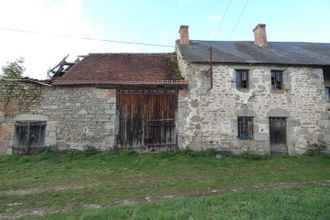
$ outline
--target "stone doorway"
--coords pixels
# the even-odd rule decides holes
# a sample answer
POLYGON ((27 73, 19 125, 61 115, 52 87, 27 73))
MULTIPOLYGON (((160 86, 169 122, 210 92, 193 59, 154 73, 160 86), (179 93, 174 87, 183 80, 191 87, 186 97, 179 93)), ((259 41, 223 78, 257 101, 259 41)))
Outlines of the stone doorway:
POLYGON ((287 124, 286 119, 285 117, 270 117, 269 120, 269 126, 270 146, 270 153, 273 154, 286 154, 288 153, 287 140, 287 133, 286 128, 287 124))

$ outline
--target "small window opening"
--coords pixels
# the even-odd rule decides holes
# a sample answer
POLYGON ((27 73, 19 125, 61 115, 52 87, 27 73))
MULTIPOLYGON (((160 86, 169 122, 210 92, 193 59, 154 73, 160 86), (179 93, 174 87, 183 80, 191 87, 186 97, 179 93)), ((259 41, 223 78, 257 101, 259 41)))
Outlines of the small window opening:
POLYGON ((28 153, 26 154, 37 152, 45 145, 46 122, 44 121, 16 121, 15 128, 14 144, 13 147, 14 152, 19 153, 28 153))
POLYGON ((325 87, 326 96, 328 101, 330 101, 330 87, 325 87))
POLYGON ((271 73, 271 80, 272 90, 282 90, 283 88, 283 71, 279 70, 272 70, 271 73))
POLYGON ((253 140, 253 117, 238 117, 238 138, 241 140, 253 140))
POLYGON ((249 86, 249 71, 247 70, 236 70, 236 88, 239 89, 247 89, 249 86))
POLYGON ((330 101, 330 68, 324 68, 323 71, 324 82, 325 94, 326 96, 328 101, 330 101))

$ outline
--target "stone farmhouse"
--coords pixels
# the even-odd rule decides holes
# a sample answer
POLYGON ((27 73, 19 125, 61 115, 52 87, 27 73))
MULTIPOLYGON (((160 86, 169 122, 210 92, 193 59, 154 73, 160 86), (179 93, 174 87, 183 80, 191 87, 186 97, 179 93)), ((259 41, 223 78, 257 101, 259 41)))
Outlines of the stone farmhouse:
POLYGON ((90 54, 75 63, 68 63, 63 60, 56 69, 52 78, 46 82, 25 78, 18 80, 0 80, 0 153, 32 153, 46 146, 55 145, 60 149, 84 149, 90 146, 103 150, 126 147, 131 147, 139 151, 157 151, 178 148, 184 149, 203 150, 211 148, 239 153, 246 151, 260 154, 283 153, 292 155, 301 154, 318 146, 328 146, 325 150, 330 151, 330 43, 267 42, 265 24, 259 24, 253 31, 255 41, 202 41, 189 39, 188 26, 180 26, 180 39, 176 41, 176 53, 150 54, 127 53, 107 54, 90 54))

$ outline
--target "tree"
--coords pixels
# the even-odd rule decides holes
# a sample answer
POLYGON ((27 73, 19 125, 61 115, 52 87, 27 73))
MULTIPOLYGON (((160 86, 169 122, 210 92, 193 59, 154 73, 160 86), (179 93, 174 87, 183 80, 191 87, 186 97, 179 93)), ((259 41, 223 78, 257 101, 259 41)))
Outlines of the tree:
POLYGON ((24 73, 25 69, 24 65, 23 67, 24 59, 25 58, 19 58, 14 61, 10 62, 9 63, 8 61, 6 65, 2 67, 2 77, 5 79, 17 79, 21 78, 23 73, 24 73))
POLYGON ((17 99, 14 98, 15 91, 17 87, 18 83, 18 80, 15 80, 21 78, 24 71, 25 71, 25 67, 23 65, 24 60, 23 58, 19 58, 12 62, 7 62, 7 64, 6 65, 2 67, 2 78, 0 78, 0 88, 1 92, 3 96, 3 101, 4 105, 3 110, 5 116, 7 116, 11 111, 12 113, 12 108, 13 106, 17 107, 17 99), (16 105, 12 104, 16 102, 16 105))

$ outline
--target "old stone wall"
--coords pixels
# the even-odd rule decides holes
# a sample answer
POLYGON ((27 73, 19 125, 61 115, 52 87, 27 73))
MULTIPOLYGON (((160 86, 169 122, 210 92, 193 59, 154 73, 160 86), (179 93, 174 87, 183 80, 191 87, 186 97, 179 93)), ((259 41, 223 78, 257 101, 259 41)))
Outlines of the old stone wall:
MULTIPOLYGON (((329 97, 326 104, 326 108, 327 112, 323 115, 323 120, 319 122, 325 127, 326 131, 324 136, 324 140, 327 145, 327 152, 330 153, 330 100, 329 97)), ((325 76, 328 78, 324 81, 325 87, 330 87, 330 79, 329 72, 326 73, 329 75, 325 76)))
POLYGON ((116 103, 116 91, 112 89, 106 89, 91 87, 53 87, 32 83, 16 83, 12 92, 5 92, 7 83, 3 81, 0 84, 0 153, 9 153, 13 144, 15 120, 47 120, 46 135, 46 145, 57 145, 62 149, 66 149, 73 148, 82 149, 87 146, 93 146, 103 150, 113 148, 115 139, 116 103))
POLYGON ((36 109, 38 109, 42 100, 42 86, 33 85, 25 84, 18 83, 17 81, 6 81, 0 80, 0 154, 6 153, 10 152, 13 140, 14 134, 14 130, 15 126, 14 119, 17 115, 23 114, 28 112, 32 114, 36 113, 36 109))
POLYGON ((292 67, 259 65, 231 65, 213 64, 213 86, 211 90, 209 64, 196 64, 186 62, 177 50, 180 70, 183 76, 188 82, 188 92, 187 97, 188 103, 184 106, 186 114, 182 121, 180 129, 181 133, 180 146, 198 150, 213 148, 220 150, 227 150, 237 153, 249 151, 265 154, 270 152, 269 135, 269 117, 285 117, 287 121, 287 145, 289 154, 302 154, 313 144, 321 144, 327 141, 329 144, 329 120, 327 116, 327 102, 324 92, 324 83, 322 69, 301 67, 292 67), (254 135, 253 140, 238 140, 237 116, 252 116, 254 124, 254 135), (236 89, 235 69, 249 69, 249 89, 241 90, 236 89), (284 91, 271 91, 271 70, 283 70, 284 91))

